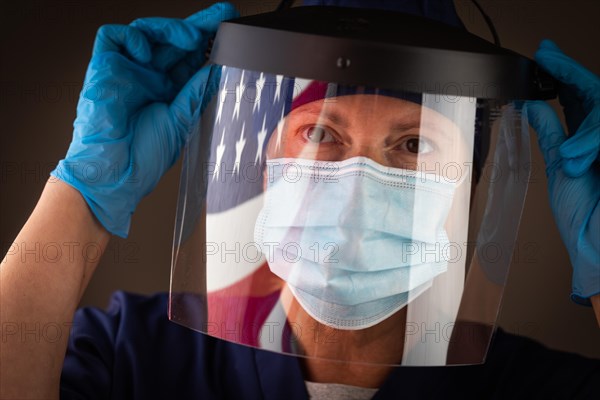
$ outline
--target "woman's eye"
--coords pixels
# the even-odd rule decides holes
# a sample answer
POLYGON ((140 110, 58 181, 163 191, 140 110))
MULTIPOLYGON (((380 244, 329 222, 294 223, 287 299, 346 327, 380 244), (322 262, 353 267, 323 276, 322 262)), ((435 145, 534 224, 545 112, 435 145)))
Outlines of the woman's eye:
POLYGON ((304 130, 304 135, 307 140, 312 143, 317 144, 331 142, 335 142, 335 138, 333 136, 328 130, 328 129, 322 126, 312 126, 304 130))
POLYGON ((414 154, 425 154, 429 153, 434 150, 433 146, 428 141, 423 138, 415 137, 406 140, 401 146, 407 151, 414 154))

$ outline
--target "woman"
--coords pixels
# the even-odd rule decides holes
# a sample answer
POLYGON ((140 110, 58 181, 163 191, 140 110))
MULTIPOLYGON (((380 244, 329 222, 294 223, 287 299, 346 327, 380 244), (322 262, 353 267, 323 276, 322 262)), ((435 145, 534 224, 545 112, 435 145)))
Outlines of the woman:
MULTIPOLYGON (((78 192, 60 182, 47 187, 37 208, 19 236, 16 242, 47 241, 48 236, 59 242, 70 242, 97 243, 102 249, 106 246, 109 236, 106 228, 116 233, 127 231, 129 216, 139 199, 155 185, 163 171, 173 163, 183 140, 186 122, 191 120, 191 110, 195 110, 200 102, 198 86, 206 79, 207 71, 200 71, 186 85, 176 84, 172 87, 165 88, 160 85, 148 89, 150 97, 154 97, 157 92, 175 100, 170 107, 159 103, 154 104, 147 112, 136 113, 133 131, 120 130, 127 137, 121 143, 125 153, 133 156, 134 162, 142 168, 143 154, 154 151, 145 167, 156 169, 152 180, 133 183, 141 185, 136 187, 122 186, 123 193, 128 192, 115 206, 121 211, 113 214, 102 207, 102 201, 94 201, 93 196, 87 195, 85 187, 80 187, 78 192), (141 132, 148 132, 144 125, 152 123, 151 119, 161 115, 177 115, 181 125, 170 126, 166 135, 153 137, 161 144, 153 148, 147 137, 141 140, 141 132), (171 148, 171 154, 164 154, 164 148, 171 148), (172 96, 182 86, 179 96, 172 96), (89 212, 88 205, 100 222, 89 212)), ((2 269, 3 320, 19 320, 20 315, 30 315, 33 320, 48 321, 70 321, 79 298, 96 264, 81 257, 73 261, 42 269, 35 265, 21 266, 18 259, 8 258, 2 269), (32 289, 36 296, 22 296, 32 293, 32 289)), ((32 343, 23 343, 19 346, 3 347, 3 377, 17 384, 25 375, 24 370, 29 375, 25 388, 38 395, 54 395, 61 366, 55 362, 64 352, 67 338, 61 338, 58 343, 45 343, 42 349, 32 343), (36 359, 28 359, 21 356, 30 349, 35 349, 36 359), (32 379, 41 386, 30 385, 31 377, 37 377, 32 379)), ((115 45, 120 38, 133 39, 122 43, 125 48, 129 48, 129 56, 141 63, 149 62, 140 34, 155 35, 164 27, 149 26, 149 21, 136 23, 136 33, 125 27, 107 28, 100 32, 95 49, 96 55, 121 48, 115 45)), ((94 71, 100 71, 104 65, 121 65, 126 77, 133 79, 138 70, 115 53, 97 58, 98 64, 90 70, 90 78, 102 78, 101 74, 93 75, 94 71)), ((114 113, 117 109, 108 104, 107 109, 89 114, 81 114, 79 132, 85 132, 85 118, 105 120, 107 115, 115 117, 113 125, 117 127, 132 127, 114 113)), ((204 17, 191 21, 200 26, 200 30, 213 31, 218 23, 204 17)), ((232 13, 231 9, 220 5, 222 13, 232 13)), ((179 47, 185 48, 188 44, 183 42, 179 47)), ((123 173, 130 163, 124 163, 123 173)), ((190 36, 199 35, 191 31, 190 36)), ((81 109, 85 111, 85 100, 81 109)), ((134 108, 139 104, 129 104, 134 108)), ((188 39, 193 42, 197 37, 188 39)))

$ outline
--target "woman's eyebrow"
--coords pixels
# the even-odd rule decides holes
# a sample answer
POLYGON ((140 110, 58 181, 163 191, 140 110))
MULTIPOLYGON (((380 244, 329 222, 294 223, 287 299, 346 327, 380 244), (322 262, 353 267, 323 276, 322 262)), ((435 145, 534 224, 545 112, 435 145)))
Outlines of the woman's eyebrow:
POLYGON ((408 119, 394 120, 390 123, 390 131, 397 132, 403 132, 412 129, 420 127, 421 122, 420 118, 413 118, 408 119))
POLYGON ((453 139, 452 129, 448 129, 444 127, 444 122, 438 121, 433 120, 428 118, 422 119, 420 115, 419 116, 395 120, 390 123, 390 131, 400 133, 408 131, 415 128, 422 129, 427 129, 439 133, 447 139, 453 139))
POLYGON ((346 128, 350 125, 348 119, 341 113, 335 110, 327 109, 327 106, 321 104, 317 106, 308 107, 302 111, 301 115, 308 114, 318 117, 320 119, 324 118, 329 120, 334 123, 344 128, 346 128))

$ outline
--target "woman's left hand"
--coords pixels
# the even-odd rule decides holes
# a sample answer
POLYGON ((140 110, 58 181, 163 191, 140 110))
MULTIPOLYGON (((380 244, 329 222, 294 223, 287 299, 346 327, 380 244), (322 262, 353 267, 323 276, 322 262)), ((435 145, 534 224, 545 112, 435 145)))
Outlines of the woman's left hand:
POLYGON ((590 297, 600 294, 600 86, 600 78, 563 53, 552 41, 544 40, 535 55, 537 63, 559 81, 559 98, 565 114, 569 135, 567 137, 558 117, 549 104, 542 101, 527 102, 525 109, 530 125, 536 130, 540 147, 545 159, 551 207, 563 241, 567 248, 573 268, 572 291, 571 298, 577 303, 590 305, 590 297))

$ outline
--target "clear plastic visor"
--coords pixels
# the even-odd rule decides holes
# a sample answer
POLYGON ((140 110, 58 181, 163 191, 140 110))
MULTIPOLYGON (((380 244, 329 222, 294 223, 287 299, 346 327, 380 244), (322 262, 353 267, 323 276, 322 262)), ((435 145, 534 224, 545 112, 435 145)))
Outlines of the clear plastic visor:
POLYGON ((210 80, 216 89, 185 149, 174 245, 169 318, 193 329, 227 341, 306 358, 386 365, 434 365, 483 363, 492 336, 513 249, 529 173, 529 141, 527 129, 522 127, 519 107, 513 103, 493 104, 453 92, 433 94, 344 85, 225 67, 213 66, 210 80))

